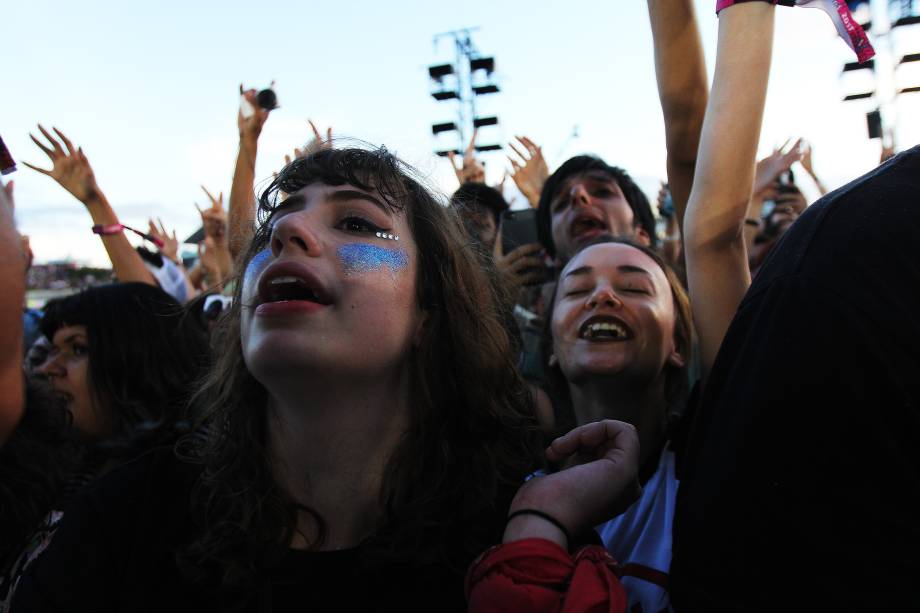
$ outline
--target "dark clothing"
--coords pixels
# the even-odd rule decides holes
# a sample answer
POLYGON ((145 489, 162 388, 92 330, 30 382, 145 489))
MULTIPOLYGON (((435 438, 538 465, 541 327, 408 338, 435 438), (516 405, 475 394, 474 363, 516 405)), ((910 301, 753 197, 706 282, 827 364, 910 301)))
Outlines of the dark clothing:
POLYGON ((675 522, 671 596, 677 611, 770 610, 920 610, 920 591, 917 587, 920 541, 920 327, 920 147, 916 147, 812 205, 781 239, 757 276, 728 331, 695 414, 681 471, 675 522))
MULTIPOLYGON (((227 611, 234 605, 245 611, 392 611, 417 610, 466 611, 463 587, 464 573, 473 556, 457 568, 419 563, 365 564, 363 548, 330 552, 289 551, 279 565, 271 570, 262 587, 244 595, 221 593, 214 580, 196 584, 180 573, 175 553, 196 534, 188 500, 196 477, 196 468, 175 459, 170 448, 147 454, 103 478, 67 509, 50 547, 25 574, 15 596, 11 610, 19 613, 55 611, 140 612, 227 611)), ((499 542, 507 508, 496 515, 494 543, 499 542)))

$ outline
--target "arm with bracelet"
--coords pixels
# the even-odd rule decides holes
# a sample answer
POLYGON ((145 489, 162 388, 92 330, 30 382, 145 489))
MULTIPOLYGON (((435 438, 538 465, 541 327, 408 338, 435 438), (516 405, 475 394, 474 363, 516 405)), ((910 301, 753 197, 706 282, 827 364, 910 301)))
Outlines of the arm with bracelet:
POLYGON ((502 544, 487 551, 474 562, 467 574, 466 589, 470 610, 478 613, 495 611, 574 612, 590 610, 626 611, 626 594, 616 575, 617 565, 602 545, 590 545, 573 552, 573 538, 592 530, 593 526, 624 511, 636 498, 641 490, 638 479, 639 445, 635 427, 612 419, 584 425, 553 441, 546 453, 550 461, 567 464, 567 468, 551 474, 533 477, 520 488, 511 504, 502 544))
POLYGON ((32 140, 51 160, 52 168, 48 170, 23 162, 26 166, 53 179, 84 204, 93 221, 92 231, 100 236, 112 264, 115 276, 122 282, 138 282, 157 285, 156 281, 126 237, 124 230, 135 232, 146 239, 153 240, 144 233, 120 224, 116 214, 96 182, 93 171, 82 148, 75 148, 71 142, 60 130, 53 128, 61 143, 39 124, 39 129, 48 141, 47 145, 30 133, 32 140))

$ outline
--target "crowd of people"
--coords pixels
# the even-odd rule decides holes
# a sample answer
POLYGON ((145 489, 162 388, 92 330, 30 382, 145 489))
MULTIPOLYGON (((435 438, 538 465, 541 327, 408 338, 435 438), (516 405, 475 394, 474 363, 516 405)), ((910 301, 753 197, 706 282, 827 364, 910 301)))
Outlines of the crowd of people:
MULTIPOLYGON (((25 279, 32 254, 13 221, 13 181, 0 190, 0 272, 9 289, 0 300, 0 611, 165 611, 421 610, 613 612, 792 610, 913 610, 920 602, 912 581, 920 533, 912 514, 920 484, 920 325, 920 268, 911 244, 920 234, 920 148, 884 153, 878 169, 829 194, 813 168, 811 146, 800 139, 756 160, 773 46, 774 3, 720 0, 717 58, 710 88, 692 1, 648 0, 668 172, 654 205, 624 169, 592 155, 579 155, 550 170, 537 143, 523 135, 509 146, 510 177, 529 203, 534 241, 513 243, 509 207, 501 188, 488 185, 472 139, 462 157, 450 155, 460 187, 444 198, 386 148, 343 146, 314 125, 314 140, 293 153, 263 192, 254 192, 259 137, 273 110, 253 89, 240 88, 239 149, 228 195, 203 187, 202 237, 194 264, 182 260, 175 232, 153 217, 145 229, 125 227, 95 178, 90 160, 63 130, 40 126, 32 139, 49 164, 23 164, 53 180, 84 204, 118 279, 24 311, 25 279), (795 180, 805 174, 824 197, 810 206, 795 180)), ((851 35, 861 61, 868 50, 851 35)))

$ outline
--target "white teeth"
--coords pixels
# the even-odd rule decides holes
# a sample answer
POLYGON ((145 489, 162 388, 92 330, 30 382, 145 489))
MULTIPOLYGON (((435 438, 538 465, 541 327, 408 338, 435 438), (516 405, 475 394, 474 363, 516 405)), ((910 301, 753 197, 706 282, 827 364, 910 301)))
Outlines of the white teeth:
POLYGON ((614 332, 614 338, 625 338, 627 333, 624 327, 616 323, 610 322, 597 322, 586 327, 583 333, 583 338, 590 338, 601 332, 614 332))
POLYGON ((303 283, 299 278, 292 276, 282 276, 274 278, 270 281, 270 285, 277 285, 289 283, 303 283))

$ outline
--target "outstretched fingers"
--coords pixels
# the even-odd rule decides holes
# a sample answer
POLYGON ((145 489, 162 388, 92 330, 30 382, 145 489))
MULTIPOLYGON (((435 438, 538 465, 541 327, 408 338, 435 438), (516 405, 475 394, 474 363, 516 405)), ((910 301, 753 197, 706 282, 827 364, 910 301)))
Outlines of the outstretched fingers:
POLYGON ((21 161, 22 164, 27 167, 42 174, 49 176, 51 175, 51 171, 33 165, 25 161, 21 161))
POLYGON ((70 140, 56 127, 52 127, 53 130, 58 136, 64 144, 67 150, 68 155, 75 155, 75 149, 72 144, 70 140))

